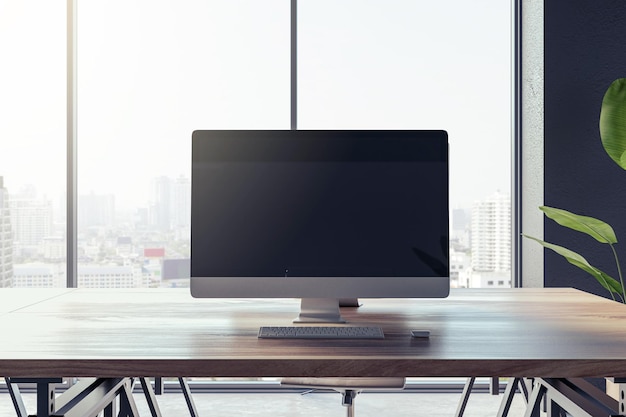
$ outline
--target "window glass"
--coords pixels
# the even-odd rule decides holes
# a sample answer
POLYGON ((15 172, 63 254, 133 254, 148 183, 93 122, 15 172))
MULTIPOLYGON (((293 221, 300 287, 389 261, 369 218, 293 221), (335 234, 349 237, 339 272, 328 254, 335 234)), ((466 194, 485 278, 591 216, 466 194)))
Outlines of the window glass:
MULTIPOLYGON (((289 2, 280 1, 174 1, 151 4, 116 2, 81 2, 78 8, 78 74, 79 280, 90 286, 137 286, 186 285, 189 250, 189 189, 190 135, 195 128, 279 129, 289 127, 289 2)), ((300 129, 445 129, 450 133, 452 249, 453 286, 479 286, 488 281, 510 283, 510 50, 510 3, 491 0, 470 3, 457 1, 302 0, 298 1, 298 124, 300 129), (491 235, 484 239, 471 239, 484 233, 491 235)), ((6 62, 0 69, 3 94, 0 101, 5 118, 0 122, 2 195, 0 286, 18 284, 17 273, 27 281, 42 276, 47 285, 65 285, 65 157, 66 21, 64 1, 21 2, 0 1, 0 47, 6 62)))
POLYGON ((195 129, 289 129, 289 57, 290 35, 289 1, 193 1, 132 2, 116 0, 104 2, 80 2, 78 14, 78 173, 79 180, 78 285, 90 287, 188 286, 190 249, 189 245, 191 134, 195 129))
POLYGON ((507 1, 483 0, 472 2, 456 0, 431 1, 399 0, 299 0, 298 5, 298 128, 303 129, 443 129, 448 131, 450 144, 451 257, 452 285, 460 287, 490 286, 489 282, 511 282, 511 205, 510 201, 511 125, 511 5, 507 1))
POLYGON ((0 184, 0 287, 50 287, 65 286, 65 219, 66 129, 66 1, 46 0, 22 2, 0 0, 0 54, 2 61, 0 68, 0 184))

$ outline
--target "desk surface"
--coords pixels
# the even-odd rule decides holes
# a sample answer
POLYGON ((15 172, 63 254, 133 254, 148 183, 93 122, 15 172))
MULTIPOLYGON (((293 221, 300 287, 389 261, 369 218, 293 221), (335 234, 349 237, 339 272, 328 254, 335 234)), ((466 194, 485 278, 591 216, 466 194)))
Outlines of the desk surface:
POLYGON ((346 376, 508 376, 578 377, 626 375, 626 306, 571 289, 453 290, 448 299, 380 300, 364 299, 362 308, 344 309, 343 315, 353 324, 371 323, 383 326, 386 336, 385 340, 269 340, 256 338, 260 325, 290 325, 299 308, 299 300, 230 300, 192 299, 187 289, 161 289, 103 290, 74 289, 52 290, 0 289, 0 375, 17 377, 70 376, 211 376, 215 377, 346 376), (431 329, 431 337, 425 340, 409 338, 410 329, 431 329))

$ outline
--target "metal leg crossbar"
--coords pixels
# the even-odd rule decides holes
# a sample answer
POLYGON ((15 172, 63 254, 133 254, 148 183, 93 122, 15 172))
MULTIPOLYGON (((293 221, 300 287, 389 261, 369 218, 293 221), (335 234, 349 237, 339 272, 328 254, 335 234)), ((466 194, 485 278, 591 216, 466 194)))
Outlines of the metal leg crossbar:
POLYGON ((500 406, 498 412, 497 417, 507 417, 511 407, 514 396, 519 390, 523 395, 525 402, 528 403, 530 390, 528 386, 532 386, 532 380, 523 378, 510 378, 506 386, 500 406))
POLYGON ((11 378, 5 377, 5 382, 15 410, 17 417, 28 417, 26 410, 19 388, 17 384, 10 381, 11 378))
MULTIPOLYGON (((476 377, 469 377, 466 382, 454 417, 461 417, 463 416, 476 379, 476 377)), ((498 377, 491 377, 489 381, 489 391, 491 395, 499 395, 500 390, 499 379, 498 377)))
POLYGON ((185 378, 179 377, 178 379, 190 414, 190 417, 198 417, 199 415, 196 409, 195 404, 191 395, 191 391, 187 382, 185 378))
MULTIPOLYGON (((61 378, 12 378, 6 377, 5 380, 17 417, 29 417, 20 394, 18 384, 23 383, 35 383, 37 387, 37 417, 76 417, 95 416, 101 413, 105 417, 138 417, 138 411, 132 395, 134 378, 82 378, 58 397, 55 394, 55 385, 63 382, 61 378)), ((542 407, 548 417, 626 417, 626 378, 614 378, 619 388, 619 400, 614 399, 584 379, 576 378, 567 379, 561 378, 511 378, 506 387, 497 417, 507 417, 513 397, 518 390, 524 395, 527 405, 524 417, 539 417, 542 407)), ((151 383, 145 378, 138 378, 146 396, 152 417, 161 417, 151 383)), ((345 388, 342 392, 342 404, 347 407, 347 417, 354 417, 354 399, 359 391, 345 388)), ((457 412, 455 417, 462 417, 475 381, 473 377, 467 380, 457 412)), ((187 382, 183 377, 178 379, 187 403, 191 417, 198 417, 187 382)), ((495 392, 492 386, 491 393, 495 392)))
POLYGON ((138 417, 138 412, 132 394, 133 379, 129 378, 82 378, 59 396, 55 396, 55 386, 63 382, 63 378, 5 378, 16 412, 17 417, 24 417, 28 416, 19 392, 18 383, 36 383, 37 408, 36 417, 83 417, 95 416, 102 412, 105 417, 138 417), (119 411, 117 403, 119 399, 119 411))
MULTIPOLYGON (((17 417, 29 417, 20 392, 18 384, 23 383, 36 383, 37 409, 36 416, 43 417, 55 417, 94 416, 102 412, 104 417, 135 417, 139 415, 132 395, 134 383, 134 378, 82 378, 57 397, 55 393, 55 386, 63 382, 63 378, 16 378, 4 377, 17 417)), ((139 380, 143 391, 152 417, 162 417, 156 398, 157 393, 163 393, 161 378, 155 378, 156 393, 148 379, 140 376, 139 380)), ((190 416, 195 417, 199 416, 194 403, 189 386, 185 378, 178 378, 190 416)))
MULTIPOLYGON (((531 417, 538 416, 543 402, 546 407, 547 417, 625 417, 619 402, 583 378, 535 378, 525 417, 531 417)), ((620 390, 623 388, 620 382, 620 390)))
MULTIPOLYGON (((162 377, 155 378, 155 387, 153 388, 147 377, 140 377, 139 379, 152 417, 162 417, 162 415, 157 402, 156 396, 163 393, 162 377)), ((199 416, 188 384, 185 378, 179 376, 178 380, 188 409, 190 417, 197 417, 199 416)))
MULTIPOLYGON (((615 379, 620 389, 620 401, 613 399, 604 392, 582 378, 510 378, 507 385, 496 417, 507 417, 515 394, 521 391, 526 402, 526 409, 524 417, 539 417, 544 410, 546 417, 626 417, 626 379, 615 379)), ((456 417, 462 417, 476 378, 469 378, 465 385, 461 400, 457 409, 456 417)))

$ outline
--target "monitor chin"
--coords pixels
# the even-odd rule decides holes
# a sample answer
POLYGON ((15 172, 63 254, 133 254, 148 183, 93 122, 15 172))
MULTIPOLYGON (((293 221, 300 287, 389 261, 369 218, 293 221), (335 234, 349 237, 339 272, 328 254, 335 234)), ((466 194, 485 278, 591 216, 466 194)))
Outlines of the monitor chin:
POLYGON ((328 298, 337 300, 342 299, 367 298, 446 298, 449 294, 449 277, 432 276, 430 277, 190 277, 191 296, 198 298, 328 298))

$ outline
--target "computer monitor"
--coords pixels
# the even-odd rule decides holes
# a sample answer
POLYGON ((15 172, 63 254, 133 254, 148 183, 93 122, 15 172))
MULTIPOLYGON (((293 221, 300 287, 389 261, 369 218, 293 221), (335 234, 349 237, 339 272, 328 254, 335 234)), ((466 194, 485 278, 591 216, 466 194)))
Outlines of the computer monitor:
POLYGON ((447 132, 431 130, 353 131, 261 130, 198 130, 192 134, 191 293, 194 297, 234 298, 302 298, 301 311, 297 321, 341 321, 337 300, 348 298, 445 298, 449 292, 449 232, 448 145, 447 132))

